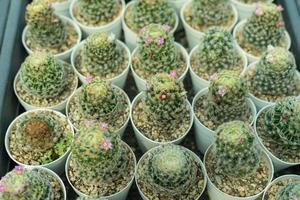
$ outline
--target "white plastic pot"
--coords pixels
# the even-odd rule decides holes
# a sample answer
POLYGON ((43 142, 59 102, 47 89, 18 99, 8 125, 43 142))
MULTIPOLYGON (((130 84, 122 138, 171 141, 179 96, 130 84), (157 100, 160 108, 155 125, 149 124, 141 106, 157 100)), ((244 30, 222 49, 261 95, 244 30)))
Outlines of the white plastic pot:
MULTIPOLYGON (((47 164, 39 165, 28 165, 20 162, 13 157, 10 151, 9 144, 9 140, 11 133, 12 126, 16 123, 16 121, 23 117, 29 113, 45 111, 53 112, 57 115, 63 117, 67 120, 66 116, 61 113, 60 112, 47 109, 35 109, 37 110, 33 110, 25 112, 20 115, 13 120, 9 126, 6 132, 5 139, 5 145, 6 151, 10 158, 16 163, 21 166, 28 167, 44 167, 54 171, 59 174, 63 172, 67 157, 68 157, 70 151, 64 152, 66 153, 59 158, 47 164)), ((72 126, 70 122, 69 124, 73 135, 74 137, 74 131, 72 126)))
MULTIPOLYGON (((239 20, 243 20, 248 18, 253 14, 256 9, 256 3, 251 4, 247 4, 242 2, 239 0, 231 0, 232 3, 236 8, 238 12, 239 18, 239 20)), ((274 0, 269 0, 269 2, 271 2, 274 0)))
POLYGON ((257 132, 257 120, 261 114, 261 113, 267 109, 269 109, 275 105, 267 105, 267 106, 263 108, 260 110, 255 118, 254 125, 255 135, 260 144, 265 151, 269 156, 271 159, 273 163, 275 172, 277 172, 281 170, 292 166, 299 165, 300 165, 300 162, 294 163, 287 162, 282 160, 274 155, 268 148, 266 148, 262 140, 259 136, 257 132))
MULTIPOLYGON (((207 183, 207 175, 206 170, 202 162, 198 156, 195 153, 188 149, 184 147, 182 147, 186 150, 190 153, 191 153, 194 158, 195 158, 196 162, 200 164, 201 170, 204 177, 204 184, 203 189, 196 199, 199 199, 205 190, 207 183)), ((155 149, 160 148, 160 146, 156 146, 158 147, 155 147, 146 152, 140 159, 138 162, 137 166, 137 170, 141 164, 141 163, 149 153, 153 152, 155 149)), ((143 200, 149 200, 146 196, 142 191, 138 183, 137 178, 135 180, 137 187, 139 191, 139 193, 143 200)))
POLYGON ((77 20, 73 13, 73 9, 74 5, 78 0, 72 0, 69 11, 70 15, 73 20, 81 29, 83 33, 84 37, 86 37, 91 34, 97 32, 103 32, 114 33, 117 38, 120 38, 121 36, 122 27, 121 24, 121 20, 124 12, 125 6, 125 1, 123 0, 118 0, 120 1, 122 5, 122 9, 119 15, 111 22, 102 26, 98 26, 98 27, 86 25, 83 24, 77 20))
POLYGON ((54 8, 56 14, 61 15, 68 17, 69 17, 69 8, 71 1, 72 0, 66 0, 62 2, 60 2, 52 3, 52 7, 54 8))
MULTIPOLYGON (((168 0, 168 1, 176 11, 177 16, 180 16, 180 13, 181 9, 186 1, 187 0, 168 0)), ((179 17, 179 24, 177 30, 182 30, 183 28, 181 19, 179 17)))
MULTIPOLYGON (((69 61, 72 51, 75 47, 81 40, 82 35, 81 32, 80 28, 78 27, 76 23, 75 23, 70 19, 67 17, 60 15, 58 15, 59 19, 60 19, 64 22, 71 24, 75 29, 77 33, 78 36, 76 44, 69 49, 67 51, 59 53, 54 55, 56 59, 63 60, 69 62, 69 61)), ((22 42, 25 49, 28 54, 32 54, 33 53, 33 49, 32 51, 27 45, 26 42, 26 37, 28 29, 28 24, 24 29, 22 35, 22 42)))
MULTIPOLYGON (((187 6, 191 4, 193 0, 188 0, 190 1, 186 1, 186 2, 183 6, 180 13, 180 17, 184 27, 190 50, 191 49, 195 46, 199 44, 200 39, 203 37, 204 33, 195 29, 192 27, 185 21, 184 12, 187 7, 187 6)), ((232 5, 231 5, 234 13, 234 17, 233 24, 227 29, 231 32, 233 29, 238 20, 238 14, 236 8, 232 5)))
MULTIPOLYGON (((195 71, 193 70, 192 63, 191 59, 193 54, 196 52, 199 46, 200 45, 196 45, 191 51, 189 55, 190 71, 191 79, 193 87, 194 94, 201 90, 209 86, 209 81, 204 79, 197 75, 195 71)), ((248 65, 247 60, 247 58, 245 54, 238 48, 237 47, 239 55, 242 57, 243 63, 243 70, 241 73, 241 74, 245 71, 246 71, 248 65)))
MULTIPOLYGON (((16 96, 21 104, 25 109, 26 111, 30 111, 31 110, 43 108, 44 109, 49 109, 58 111, 64 113, 65 111, 66 105, 69 98, 69 97, 64 100, 61 102, 59 104, 47 107, 41 107, 34 105, 32 105, 24 101, 19 95, 16 88, 17 79, 18 81, 20 74, 20 70, 22 69, 19 69, 19 70, 15 77, 13 86, 14 88, 14 92, 16 96)), ((74 94, 78 86, 78 80, 76 77, 76 86, 73 91, 70 95, 71 97, 74 94)), ((63 62, 62 60, 61 62, 63 62)))
POLYGON ((265 196, 267 192, 270 188, 273 185, 279 182, 285 182, 283 181, 291 179, 296 181, 300 181, 300 176, 295 174, 290 174, 286 175, 280 176, 275 179, 269 184, 265 190, 264 194, 263 195, 262 200, 265 200, 265 196))
MULTIPOLYGON (((195 106, 198 99, 202 96, 208 93, 208 88, 205 88, 203 89, 197 93, 193 100, 192 105, 194 116, 194 130, 197 147, 201 152, 203 154, 205 153, 209 146, 213 143, 215 136, 215 131, 212 130, 205 126, 198 118, 195 114, 194 109, 195 111, 195 106)), ((251 109, 253 119, 250 125, 252 125, 254 122, 256 115, 256 109, 254 104, 249 97, 248 99, 247 97, 247 102, 251 109)))
MULTIPOLYGON (((108 81, 117 86, 121 88, 124 88, 126 81, 131 65, 131 55, 130 51, 126 45, 122 42, 118 40, 117 41, 117 42, 120 46, 126 50, 128 59, 128 64, 125 70, 120 74, 115 77, 108 79, 108 81)), ((75 66, 75 60, 78 55, 86 42, 86 40, 84 40, 75 47, 71 55, 71 64, 73 68, 80 80, 83 85, 87 84, 87 81, 85 76, 79 72, 75 66)))
MULTIPOLYGON (((137 33, 136 33, 128 27, 125 21, 125 14, 129 7, 134 5, 137 1, 135 0, 131 1, 126 5, 125 11, 122 18, 122 25, 124 33, 125 38, 125 42, 127 46, 128 46, 131 51, 135 49, 137 45, 137 37, 138 39, 137 33)), ((179 21, 179 19, 177 15, 175 13, 174 18, 176 19, 174 28, 171 31, 171 33, 174 33, 178 27, 179 21)))
POLYGON ((134 123, 133 116, 133 111, 136 105, 141 98, 144 98, 145 94, 142 92, 135 97, 131 105, 130 113, 130 117, 132 125, 138 144, 142 151, 145 152, 150 149, 154 147, 158 146, 162 144, 166 144, 170 143, 175 144, 180 144, 186 136, 190 130, 193 124, 193 111, 191 106, 187 99, 186 101, 186 104, 190 112, 190 122, 189 127, 184 134, 180 137, 172 141, 163 142, 155 141, 152 140, 147 137, 138 129, 134 123))
MULTIPOLYGON (((134 174, 131 179, 128 183, 125 188, 118 192, 109 196, 99 197, 97 197, 97 200, 126 200, 126 198, 134 180, 134 174)), ((78 195, 81 197, 87 198, 91 198, 92 197, 88 195, 83 193, 76 188, 72 183, 69 178, 69 166, 72 153, 70 153, 66 162, 65 168, 65 172, 68 182, 76 193, 78 195)), ((130 147, 124 142, 122 141, 123 144, 129 148, 132 155, 133 155, 135 166, 135 172, 136 170, 136 158, 134 153, 130 147)))
MULTIPOLYGON (((236 41, 237 41, 238 48, 246 55, 248 60, 248 64, 252 64, 251 63, 256 61, 259 60, 260 57, 259 56, 255 56, 249 53, 242 49, 240 45, 239 45, 237 40, 236 40, 237 36, 237 32, 244 26, 247 20, 242 20, 244 21, 240 21, 235 27, 233 31, 233 36, 236 41)), ((291 44, 291 40, 289 35, 287 31, 285 31, 285 36, 287 40, 287 46, 286 48, 287 50, 290 49, 291 44)))
MULTIPOLYGON (((207 189, 210 200, 257 200, 263 193, 266 189, 266 188, 260 192, 258 194, 246 197, 237 197, 227 194, 223 192, 213 184, 208 175, 207 176, 208 181, 207 185, 207 189)), ((269 173, 269 178, 267 186, 272 181, 273 177, 274 171, 271 159, 270 160, 269 156, 264 152, 261 153, 264 154, 265 159, 267 160, 270 166, 269 173)), ((206 159, 209 149, 210 151, 211 146, 210 146, 205 153, 204 158, 204 165, 206 168, 206 159)))
MULTIPOLYGON (((139 92, 146 90, 146 80, 142 79, 134 70, 133 65, 131 65, 131 69, 135 83, 137 87, 139 92)), ((183 81, 185 78, 188 72, 189 66, 190 65, 189 61, 189 57, 187 52, 183 46, 178 43, 175 43, 176 47, 179 48, 184 56, 186 63, 186 68, 183 73, 178 79, 181 81, 183 81)), ((132 53, 131 58, 132 60, 135 55, 138 49, 138 47, 136 47, 132 53)))
MULTIPOLYGON (((77 93, 81 92, 82 88, 81 86, 80 88, 78 88, 68 100, 66 106, 66 115, 68 119, 68 120, 72 125, 73 129, 74 127, 75 132, 78 132, 78 128, 73 124, 69 118, 69 112, 70 102, 74 97, 77 93)), ((128 114, 128 116, 125 122, 122 126, 122 127, 115 131, 115 133, 120 135, 122 138, 129 122, 130 116, 130 114, 128 114)), ((122 94, 126 97, 128 104, 130 110, 131 104, 130 100, 127 94, 120 88, 116 86, 112 86, 116 89, 122 92, 122 94)))

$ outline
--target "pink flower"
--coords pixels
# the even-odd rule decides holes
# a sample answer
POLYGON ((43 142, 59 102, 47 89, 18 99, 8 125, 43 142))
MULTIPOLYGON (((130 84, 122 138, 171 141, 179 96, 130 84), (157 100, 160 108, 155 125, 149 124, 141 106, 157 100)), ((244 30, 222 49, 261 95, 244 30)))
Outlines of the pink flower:
POLYGON ((164 44, 164 38, 162 37, 158 37, 157 40, 157 44, 160 45, 164 44))
POLYGON ((283 120, 287 120, 289 118, 288 114, 284 113, 281 115, 281 119, 283 120))
POLYGON ((167 92, 163 91, 162 93, 161 91, 160 98, 161 100, 165 100, 168 96, 167 92))
POLYGON ((170 26, 167 24, 163 24, 162 27, 165 32, 168 32, 170 30, 170 26))
POLYGON ((106 129, 104 130, 108 129, 108 124, 104 122, 102 123, 100 123, 100 128, 102 129, 106 129))
POLYGON ((85 120, 84 123, 86 127, 90 127, 94 124, 94 120, 85 120))
POLYGON ((225 86, 219 86, 218 89, 218 94, 222 96, 223 97, 227 92, 227 90, 225 86))
POLYGON ((18 174, 22 173, 24 171, 24 167, 22 166, 15 166, 15 169, 18 174))
POLYGON ((4 184, 0 183, 0 192, 4 192, 5 191, 5 187, 4 184))
POLYGON ((170 74, 173 78, 177 78, 177 74, 176 70, 172 70, 170 74))
POLYGON ((255 11, 255 15, 258 16, 262 16, 264 13, 261 7, 257 7, 255 11))
POLYGON ((103 139, 101 142, 100 148, 104 150, 108 150, 112 148, 112 144, 110 140, 108 139, 103 139))
POLYGON ((267 54, 266 59, 268 62, 272 62, 273 60, 273 56, 272 55, 268 55, 267 54))
POLYGON ((51 21, 55 24, 57 24, 61 21, 57 18, 56 18, 51 21))
POLYGON ((146 36, 144 40, 146 44, 150 44, 152 42, 152 38, 150 36, 146 36))
POLYGON ((144 28, 142 28, 142 30, 141 28, 139 32, 141 33, 145 33, 146 29, 144 28))
POLYGON ((285 9, 281 6, 283 5, 278 5, 277 7, 277 11, 280 12, 281 12, 285 9))
POLYGON ((279 27, 284 27, 285 26, 285 22, 283 21, 278 21, 277 23, 276 21, 276 26, 279 27))
POLYGON ((213 81, 217 80, 218 76, 217 77, 217 73, 212 74, 209 78, 209 81, 213 81))
POLYGON ((89 75, 85 77, 85 79, 88 83, 92 82, 94 78, 92 77, 94 76, 89 75))
POLYGON ((291 200, 299 200, 299 199, 295 194, 293 195, 291 200))

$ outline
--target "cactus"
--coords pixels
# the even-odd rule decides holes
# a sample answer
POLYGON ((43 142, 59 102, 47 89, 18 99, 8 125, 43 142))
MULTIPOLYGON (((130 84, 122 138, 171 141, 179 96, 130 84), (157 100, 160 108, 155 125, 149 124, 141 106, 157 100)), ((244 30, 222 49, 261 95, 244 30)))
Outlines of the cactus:
POLYGON ((78 0, 78 5, 80 14, 86 21, 98 23, 99 22, 108 23, 112 21, 113 21, 115 15, 118 10, 118 7, 119 1, 115 0, 78 0))
POLYGON ((238 51, 235 46, 233 38, 230 32, 224 29, 216 27, 213 27, 208 30, 204 36, 203 40, 202 40, 196 53, 197 55, 197 61, 202 68, 211 75, 215 73, 219 72, 224 69, 233 70, 239 63, 239 56, 238 51))
POLYGON ((242 176, 248 175, 257 170, 260 159, 260 151, 256 143, 252 128, 247 124, 241 121, 232 121, 222 124, 216 131, 216 140, 213 144, 211 149, 212 157, 216 162, 216 166, 223 174, 239 178, 242 176))
POLYGON ((207 117, 217 126, 225 122, 240 119, 243 121, 248 121, 248 117, 251 112, 247 103, 246 99, 248 91, 246 82, 237 72, 233 71, 229 71, 225 70, 217 74, 215 78, 211 80, 207 97, 204 103, 204 112, 207 117))
POLYGON ((245 24, 245 25, 242 31, 242 34, 246 42, 262 52, 266 50, 269 45, 275 46, 279 46, 282 39, 285 35, 285 31, 284 24, 281 13, 283 7, 270 3, 264 3, 258 2, 256 10, 252 15, 245 24))
POLYGON ((276 104, 267 111, 265 115, 264 122, 265 128, 267 132, 279 145, 283 145, 287 147, 287 149, 292 149, 300 147, 300 100, 295 97, 287 97, 282 100, 276 104))
POLYGON ((282 189, 280 191, 278 194, 277 199, 284 200, 296 200, 300 199, 300 182, 295 182, 297 183, 293 183, 286 186, 282 189))
POLYGON ((251 83, 252 87, 258 92, 265 95, 270 95, 274 96, 279 95, 288 95, 292 94, 296 87, 294 79, 296 72, 296 67, 294 58, 292 54, 287 50, 283 48, 279 47, 269 48, 264 54, 259 61, 257 65, 254 70, 253 77, 251 83))
POLYGON ((88 37, 83 49, 81 53, 82 61, 81 65, 85 67, 89 73, 95 76, 105 77, 109 74, 114 73, 118 71, 120 67, 122 67, 125 60, 124 52, 123 48, 119 48, 117 41, 113 34, 109 35, 106 33, 94 33, 88 37))
POLYGON ((105 129, 100 128, 95 126, 90 126, 92 127, 87 127, 80 130, 79 131, 72 147, 72 158, 75 162, 75 167, 74 165, 75 172, 80 178, 91 183, 96 183, 100 181, 112 181, 112 179, 118 179, 119 176, 121 176, 124 169, 124 165, 126 165, 122 157, 124 151, 121 140, 118 134, 112 133, 105 129))
POLYGON ((47 97, 53 98, 59 95, 65 88, 68 82, 67 73, 63 65, 55 60, 54 56, 50 54, 43 52, 35 53, 28 56, 22 66, 20 73, 20 80, 22 85, 27 92, 33 95, 44 98, 49 98, 47 97))
POLYGON ((131 14, 129 19, 132 23, 133 28, 132 26, 131 28, 136 32, 137 32, 141 29, 150 24, 167 24, 171 26, 173 28, 175 25, 175 18, 174 16, 176 15, 175 11, 172 7, 167 1, 168 0, 138 0, 134 6, 132 8, 131 14))
POLYGON ((32 41, 34 41, 35 45, 40 48, 47 48, 47 49, 51 48, 58 47, 65 43, 67 39, 67 34, 64 23, 55 15, 53 9, 48 1, 34 1, 27 6, 26 19, 28 26, 28 37, 30 37, 32 41))
POLYGON ((44 176, 40 172, 33 169, 25 169, 20 166, 16 166, 15 169, 2 178, 0 182, 0 199, 5 200, 54 200, 54 192, 50 181, 44 176))
POLYGON ((188 151, 179 146, 175 145, 164 145, 154 151, 151 157, 149 157, 145 163, 145 183, 149 185, 158 193, 175 195, 184 192, 192 186, 196 184, 197 175, 198 169, 193 157, 188 151))
POLYGON ((138 42, 139 44, 139 49, 138 54, 141 67, 147 72, 153 75, 159 73, 169 73, 175 69, 179 66, 180 58, 180 53, 176 48, 173 36, 169 33, 169 26, 165 25, 151 24, 141 30, 140 33, 138 42))

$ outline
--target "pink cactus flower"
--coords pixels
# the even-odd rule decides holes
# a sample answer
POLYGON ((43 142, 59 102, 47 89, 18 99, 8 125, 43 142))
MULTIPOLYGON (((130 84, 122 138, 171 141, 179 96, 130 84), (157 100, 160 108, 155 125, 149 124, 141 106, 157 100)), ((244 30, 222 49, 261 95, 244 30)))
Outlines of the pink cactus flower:
POLYGON ((280 12, 282 12, 284 9, 282 5, 278 5, 277 7, 277 11, 280 12))
POLYGON ((144 28, 142 28, 142 30, 141 28, 139 32, 141 33, 145 33, 146 29, 144 28))
POLYGON ((93 81, 94 77, 90 75, 89 75, 85 77, 85 80, 89 83, 93 81))
POLYGON ((56 18, 51 21, 55 24, 57 24, 61 21, 57 18, 56 18))
POLYGON ((102 129, 106 129, 104 130, 108 129, 108 124, 104 122, 100 124, 100 128, 102 129))
POLYGON ((261 7, 257 7, 255 11, 255 15, 258 16, 262 16, 264 13, 261 7))
POLYGON ((4 184, 0 183, 0 192, 4 192, 5 191, 5 187, 4 184))
POLYGON ((163 24, 162 27, 165 32, 168 32, 170 30, 170 26, 167 24, 163 24))
POLYGON ((90 126, 94 125, 94 120, 86 120, 85 119, 84 124, 86 127, 92 127, 90 126))
POLYGON ((167 92, 163 91, 162 93, 161 91, 160 98, 161 100, 165 100, 168 96, 167 92))
POLYGON ((218 89, 218 94, 222 96, 223 97, 227 92, 227 90, 225 86, 219 86, 218 89))
POLYGON ((108 150, 112 148, 112 144, 110 140, 108 139, 103 139, 101 142, 100 148, 104 150, 108 150))
POLYGON ((24 171, 24 167, 22 166, 15 166, 15 168, 16 172, 20 174, 21 173, 24 171))
POLYGON ((164 44, 164 38, 162 37, 158 37, 157 40, 157 44, 160 45, 164 44))
POLYGON ((279 27, 284 27, 285 26, 285 22, 283 21, 278 21, 277 23, 276 21, 276 26, 279 27))
POLYGON ((212 74, 209 78, 209 81, 213 81, 217 80, 218 76, 217 77, 217 73, 212 74))
POLYGON ((288 114, 284 113, 281 115, 281 119, 284 120, 288 120, 289 117, 288 114))
POLYGON ((146 44, 150 44, 152 42, 152 38, 150 36, 146 36, 144 40, 146 44))
POLYGON ((291 200, 299 200, 299 199, 295 194, 293 195, 291 200))
POLYGON ((177 78, 177 71, 176 70, 172 70, 170 74, 173 78, 177 78))

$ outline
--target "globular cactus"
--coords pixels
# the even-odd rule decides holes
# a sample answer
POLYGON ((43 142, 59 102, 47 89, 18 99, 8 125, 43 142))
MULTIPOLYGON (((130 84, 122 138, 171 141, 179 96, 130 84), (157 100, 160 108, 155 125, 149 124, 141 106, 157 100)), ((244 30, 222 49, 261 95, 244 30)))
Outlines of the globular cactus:
POLYGON ((204 112, 207 117, 216 125, 220 125, 225 122, 239 119, 247 121, 249 120, 244 117, 249 116, 250 109, 248 105, 246 99, 248 92, 246 81, 244 78, 240 77, 238 72, 232 71, 228 71, 226 70, 214 75, 214 79, 211 80, 207 97, 204 101, 204 112))
POLYGON ((181 147, 176 145, 164 145, 154 151, 151 157, 149 157, 145 163, 145 178, 144 182, 149 185, 158 193, 175 195, 184 192, 192 186, 196 184, 197 172, 197 166, 192 155, 187 151, 181 147))
POLYGON ((74 165, 75 172, 80 178, 91 183, 96 183, 100 181, 110 181, 119 177, 123 171, 122 157, 123 151, 121 140, 118 134, 112 133, 105 129, 95 126, 90 127, 83 128, 79 130, 79 131, 72 147, 72 159, 74 159, 75 167, 74 165))
POLYGON ((80 95, 80 105, 84 112, 95 119, 100 120, 103 122, 109 122, 117 117, 118 117, 118 112, 119 108, 118 108, 120 103, 118 95, 113 87, 108 83, 96 77, 93 81, 83 87, 82 91, 80 95))
POLYGON ((182 83, 170 75, 166 74, 157 74, 151 78, 149 85, 148 84, 149 88, 145 92, 146 98, 145 96, 145 101, 146 109, 148 113, 151 117, 157 124, 162 126, 162 128, 166 128, 174 126, 174 124, 178 124, 184 117, 184 115, 186 108, 186 93, 182 83))
POLYGON ((54 200, 54 192, 50 181, 43 174, 38 171, 34 169, 25 169, 18 165, 15 169, 2 178, 0 182, 0 199, 5 200, 54 200))
POLYGON ((194 23, 201 26, 206 26, 210 27, 211 26, 216 26, 220 25, 228 20, 232 12, 231 10, 232 10, 229 0, 193 0, 192 3, 192 14, 194 23))
POLYGON ((242 31, 242 34, 246 42, 258 49, 262 51, 265 51, 269 45, 275 46, 279 46, 280 42, 285 35, 285 30, 281 12, 284 9, 280 6, 270 3, 263 3, 259 2, 255 11, 245 24, 245 25, 242 31))
POLYGON ((67 75, 64 65, 56 61, 53 55, 43 52, 35 53, 28 56, 25 61, 20 71, 20 81, 25 90, 29 93, 38 97, 46 98, 50 97, 51 98, 58 96, 65 88, 68 82, 67 75))
POLYGON ((239 60, 238 51, 236 47, 231 33, 224 29, 216 27, 212 27, 205 34, 201 42, 197 51, 197 61, 206 72, 211 75, 225 69, 229 70, 233 70, 238 64, 239 60))
POLYGON ((169 73, 173 70, 179 66, 180 53, 176 48, 173 36, 170 34, 168 25, 151 24, 141 30, 140 33, 138 42, 139 44, 139 49, 138 53, 141 67, 147 72, 151 74, 164 73, 169 73))
POLYGON ((216 140, 213 144, 211 151, 213 159, 216 161, 216 166, 223 174, 239 178, 242 176, 248 175, 257 170, 260 159, 260 151, 256 142, 254 134, 252 128, 247 124, 241 121, 233 121, 222 124, 216 131, 216 140))
POLYGON ((293 149, 300 146, 300 100, 295 97, 287 97, 277 103, 267 111, 264 120, 264 124, 266 128, 267 133, 270 134, 273 139, 280 145, 286 145, 289 149, 293 149))
POLYGON ((138 0, 134 6, 133 6, 131 15, 130 19, 132 22, 134 27, 130 27, 136 31, 137 32, 141 29, 150 24, 167 24, 173 28, 170 29, 173 29, 175 25, 175 11, 172 7, 167 1, 168 0, 138 0))
POLYGON ((108 23, 112 21, 118 9, 119 0, 78 0, 78 6, 80 10, 80 15, 86 20, 93 23, 97 23, 101 22, 104 23, 108 23))
POLYGON ((254 70, 253 79, 251 82, 253 88, 258 92, 265 95, 288 95, 292 94, 295 89, 295 83, 294 79, 296 71, 295 59, 291 53, 287 50, 283 48, 279 47, 269 48, 260 59, 257 65, 254 70))
POLYGON ((64 23, 54 13, 53 9, 48 1, 34 1, 27 6, 26 16, 26 20, 28 27, 28 35, 38 48, 52 48, 60 46, 65 43, 66 39, 67 39, 67 35, 64 23))
POLYGON ((291 184, 290 184, 286 186, 283 189, 282 188, 278 194, 277 199, 280 200, 296 200, 300 199, 300 182, 296 182, 291 184))
POLYGON ((82 64, 87 70, 87 72, 94 76, 106 77, 106 75, 117 72, 123 65, 125 58, 123 49, 119 47, 114 35, 102 32, 103 33, 94 33, 88 37, 83 49, 81 53, 82 59, 82 64))

